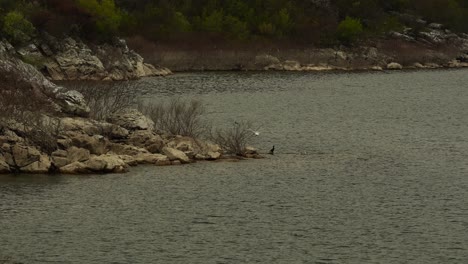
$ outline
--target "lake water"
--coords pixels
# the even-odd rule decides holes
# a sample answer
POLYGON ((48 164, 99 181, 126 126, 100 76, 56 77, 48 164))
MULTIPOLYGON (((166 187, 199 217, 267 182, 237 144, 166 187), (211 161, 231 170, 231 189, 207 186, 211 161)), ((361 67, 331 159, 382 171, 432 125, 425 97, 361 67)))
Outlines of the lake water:
POLYGON ((318 74, 304 73, 185 73, 163 78, 150 78, 139 81, 138 85, 147 100, 163 101, 173 96, 201 99, 207 105, 209 119, 218 127, 244 120, 253 121, 262 134, 252 143, 266 153, 275 144, 277 154, 264 159, 239 162, 202 163, 172 167, 139 167, 124 175, 64 176, 0 176, 0 259, 8 257, 19 263, 468 263, 468 70, 443 71, 318 74))

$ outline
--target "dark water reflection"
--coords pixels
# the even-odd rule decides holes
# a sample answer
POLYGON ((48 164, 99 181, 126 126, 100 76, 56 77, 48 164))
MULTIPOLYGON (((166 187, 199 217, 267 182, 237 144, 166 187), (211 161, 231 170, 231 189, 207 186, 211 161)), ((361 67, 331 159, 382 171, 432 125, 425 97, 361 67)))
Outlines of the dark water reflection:
POLYGON ((262 133, 254 143, 265 152, 275 143, 278 154, 267 159, 234 163, 202 163, 178 167, 140 167, 125 175, 0 177, 0 254, 25 263, 356 263, 468 263, 468 119, 467 70, 392 73, 326 74, 245 73, 193 73, 140 81, 138 86, 146 100, 163 101, 174 95, 200 98, 207 104, 210 118, 218 125, 245 119, 255 120, 262 133))

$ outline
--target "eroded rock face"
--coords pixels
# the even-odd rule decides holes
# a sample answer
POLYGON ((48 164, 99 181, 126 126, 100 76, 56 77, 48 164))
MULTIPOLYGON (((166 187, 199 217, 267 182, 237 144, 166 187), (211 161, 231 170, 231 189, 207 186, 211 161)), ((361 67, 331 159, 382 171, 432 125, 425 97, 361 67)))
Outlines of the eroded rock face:
POLYGON ((113 45, 90 46, 78 39, 74 39, 69 37, 61 41, 49 35, 44 35, 40 40, 41 51, 47 62, 44 65, 50 78, 54 80, 126 80, 149 76, 164 76, 172 73, 170 70, 162 67, 158 67, 145 63, 143 58, 135 52, 129 49, 125 41, 121 39, 116 39, 113 45))
POLYGON ((61 87, 54 84, 44 77, 34 66, 25 63, 11 55, 10 47, 11 45, 0 42, 0 74, 7 76, 14 76, 16 82, 28 84, 36 94, 41 94, 51 99, 58 110, 68 114, 82 116, 88 116, 90 111, 90 110, 85 101, 83 96, 78 92, 74 91, 69 91, 61 87))

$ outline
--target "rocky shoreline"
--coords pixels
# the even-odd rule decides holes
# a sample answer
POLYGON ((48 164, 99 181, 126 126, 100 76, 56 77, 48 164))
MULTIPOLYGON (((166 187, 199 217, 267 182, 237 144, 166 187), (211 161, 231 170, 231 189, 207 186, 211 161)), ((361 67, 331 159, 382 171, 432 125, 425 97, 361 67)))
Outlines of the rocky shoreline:
POLYGON ((429 24, 418 20, 424 29, 415 33, 410 27, 401 32, 390 32, 384 37, 363 43, 353 47, 320 48, 306 47, 268 47, 250 45, 233 48, 228 45, 223 46, 203 47, 198 49, 184 48, 176 48, 166 44, 142 43, 135 41, 129 40, 130 44, 151 63, 156 62, 166 66, 175 72, 194 71, 302 71, 306 72, 327 71, 382 70, 419 69, 452 68, 461 68, 468 67, 468 34, 452 32, 440 24, 429 24))
MULTIPOLYGON (((218 145, 188 137, 167 135, 156 133, 153 121, 135 109, 127 108, 115 113, 104 122, 88 118, 90 110, 82 94, 73 90, 68 90, 53 83, 30 64, 25 63, 16 56, 16 52, 7 42, 0 42, 0 74, 4 86, 2 96, 0 122, 0 174, 11 173, 52 173, 75 174, 100 173, 120 173, 127 172, 130 166, 141 164, 149 164, 160 166, 185 164, 203 160, 211 161, 225 158, 224 152, 218 145), (47 112, 40 105, 28 108, 36 100, 49 104, 51 110, 47 112), (24 96, 10 105, 7 97, 15 94, 24 96)), ((254 158, 260 157, 255 150, 249 149, 245 156, 254 158)))

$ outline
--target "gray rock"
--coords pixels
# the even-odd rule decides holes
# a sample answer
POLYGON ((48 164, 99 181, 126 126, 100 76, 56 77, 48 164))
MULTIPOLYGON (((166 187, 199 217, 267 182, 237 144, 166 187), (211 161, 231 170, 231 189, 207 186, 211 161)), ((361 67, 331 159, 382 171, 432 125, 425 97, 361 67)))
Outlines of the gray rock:
POLYGON ((72 133, 67 134, 69 135, 71 142, 71 146, 82 148, 89 150, 91 154, 100 155, 104 154, 108 152, 108 148, 109 142, 108 140, 101 136, 89 136, 84 134, 72 133))
POLYGON ((59 104, 62 108, 64 112, 78 116, 88 116, 90 112, 90 109, 85 100, 83 95, 80 93, 74 90, 68 90, 70 91, 58 92, 55 98, 59 99, 59 104))
POLYGON ((184 163, 190 163, 190 160, 188 156, 183 152, 179 150, 167 147, 164 147, 162 151, 164 155, 166 155, 171 161, 178 160, 184 163))
POLYGON ((56 168, 61 168, 66 166, 70 163, 68 159, 69 158, 64 157, 52 156, 52 162, 56 168))
POLYGON ((11 153, 5 153, 3 154, 5 162, 9 165, 10 169, 14 168, 18 171, 29 173, 46 173, 50 171, 52 164, 51 160, 47 155, 42 153, 35 148, 27 146, 22 146, 17 144, 11 147, 11 153))
POLYGON ((429 28, 434 29, 442 29, 443 27, 443 25, 438 23, 430 23, 428 26, 429 28))
POLYGON ((401 64, 394 62, 392 62, 388 64, 386 68, 390 70, 399 70, 403 69, 403 66, 401 64))
POLYGON ((41 155, 38 161, 32 163, 28 165, 21 168, 20 169, 21 172, 28 173, 42 174, 47 173, 51 170, 52 162, 48 156, 46 155, 41 155))
POLYGON ((64 174, 84 174, 91 173, 91 172, 84 163, 79 162, 75 162, 71 164, 69 164, 67 165, 59 168, 59 171, 64 174))
POLYGON ((215 152, 209 151, 207 154, 209 160, 216 160, 220 158, 221 157, 221 153, 217 152, 215 152))
POLYGON ((100 156, 92 157, 91 159, 84 163, 85 164, 87 169, 94 172, 105 173, 123 173, 128 171, 128 166, 119 156, 113 155, 102 155, 100 156))
POLYGON ((127 142, 132 145, 143 148, 147 149, 149 152, 154 153, 160 153, 162 149, 164 146, 164 142, 161 136, 155 134, 151 131, 147 130, 137 130, 133 132, 133 133, 129 135, 128 140, 127 142))
POLYGON ((288 60, 283 63, 283 69, 287 71, 301 71, 302 69, 302 68, 299 62, 290 60, 288 60))
POLYGON ((77 161, 82 162, 89 160, 91 155, 90 151, 87 149, 80 148, 74 147, 72 147, 67 150, 67 159, 70 161, 67 163, 72 163, 77 161))
POLYGON ((11 172, 10 166, 8 164, 5 160, 5 157, 4 156, 0 154, 0 174, 9 173, 11 172))
POLYGON ((280 64, 280 60, 278 58, 271 55, 266 54, 262 54, 255 57, 255 66, 263 68, 269 66, 269 65, 280 64))
POLYGON ((154 126, 154 122, 150 119, 137 110, 135 109, 125 109, 109 117, 108 122, 118 125, 122 127, 131 131, 138 130, 152 130, 154 126))

